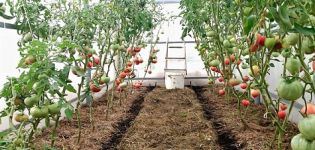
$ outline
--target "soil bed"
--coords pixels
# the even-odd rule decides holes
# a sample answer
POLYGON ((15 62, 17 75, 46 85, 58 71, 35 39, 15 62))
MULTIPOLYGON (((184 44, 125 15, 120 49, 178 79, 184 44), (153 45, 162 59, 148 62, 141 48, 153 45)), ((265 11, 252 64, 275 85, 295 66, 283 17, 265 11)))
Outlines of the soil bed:
MULTIPOLYGON (((93 109, 93 117, 95 129, 94 131, 90 122, 90 115, 88 106, 82 106, 81 111, 82 133, 80 145, 77 144, 78 130, 76 115, 74 114, 74 118, 71 120, 67 120, 65 119, 61 121, 57 130, 58 135, 57 135, 55 147, 59 149, 72 150, 76 150, 78 149, 85 150, 111 149, 107 147, 115 147, 119 143, 121 138, 126 131, 130 124, 135 118, 140 110, 143 99, 147 92, 151 91, 153 87, 147 87, 149 88, 144 88, 139 91, 126 97, 125 96, 126 92, 122 92, 121 94, 114 92, 114 97, 112 110, 110 112, 106 121, 107 101, 107 94, 104 95, 100 100, 94 102, 92 107, 93 109), (121 98, 121 101, 118 99, 121 98)), ((51 128, 39 133, 35 140, 35 145, 38 146, 43 147, 43 145, 50 145, 51 139, 51 128)), ((109 91, 108 94, 111 95, 111 91, 109 91)))
POLYGON ((124 150, 135 150, 152 149, 163 150, 167 149, 180 150, 184 149, 191 150, 198 150, 202 149, 207 150, 216 150, 220 149, 216 142, 216 135, 212 127, 210 122, 203 117, 203 113, 201 105, 198 102, 196 94, 192 90, 187 88, 185 89, 167 90, 164 88, 156 88, 145 97, 144 107, 141 110, 134 123, 128 130, 117 149, 124 150))
MULTIPOLYGON (((240 120, 237 111, 237 99, 230 97, 230 100, 228 100, 223 96, 218 96, 217 91, 223 87, 215 85, 210 87, 195 87, 193 88, 196 92, 204 108, 206 117, 209 116, 210 120, 212 120, 213 125, 217 132, 218 136, 218 143, 221 145, 222 149, 231 150, 235 149, 254 150, 267 150, 271 148, 269 146, 273 138, 275 132, 271 120, 264 118, 265 108, 263 105, 256 105, 251 103, 247 111, 246 120, 251 129, 244 130, 243 125, 240 120)), ((283 145, 286 150, 290 149, 290 141, 294 135, 298 134, 297 126, 294 124, 289 122, 286 134, 283 136, 284 140, 283 145)), ((275 147, 270 149, 276 149, 275 147)))

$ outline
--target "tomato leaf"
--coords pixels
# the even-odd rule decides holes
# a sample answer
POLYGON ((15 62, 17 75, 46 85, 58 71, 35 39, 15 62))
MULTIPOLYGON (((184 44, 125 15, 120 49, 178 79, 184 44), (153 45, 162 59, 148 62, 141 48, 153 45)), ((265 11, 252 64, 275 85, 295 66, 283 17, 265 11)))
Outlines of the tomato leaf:
POLYGON ((315 35, 315 28, 304 27, 301 25, 296 23, 295 22, 294 27, 291 31, 293 32, 297 32, 305 35, 315 35))
POLYGON ((67 83, 66 88, 69 92, 76 93, 76 89, 70 84, 68 84, 67 83))
POLYGON ((64 112, 65 112, 66 118, 69 120, 73 118, 73 112, 70 108, 66 108, 64 112))
POLYGON ((249 16, 246 20, 246 21, 244 25, 244 30, 246 34, 248 34, 254 26, 256 24, 257 16, 256 15, 253 15, 249 16))

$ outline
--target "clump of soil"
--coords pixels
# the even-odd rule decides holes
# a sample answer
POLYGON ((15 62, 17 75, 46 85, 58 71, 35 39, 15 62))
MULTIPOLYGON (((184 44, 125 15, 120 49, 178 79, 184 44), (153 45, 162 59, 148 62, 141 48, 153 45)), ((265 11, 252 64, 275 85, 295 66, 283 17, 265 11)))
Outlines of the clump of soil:
MULTIPOLYGON (((202 92, 202 97, 206 97, 208 106, 211 108, 212 113, 217 121, 222 122, 222 130, 229 131, 233 135, 236 140, 242 147, 242 149, 251 150, 267 150, 271 148, 269 146, 274 137, 275 128, 272 125, 272 121, 263 117, 265 113, 265 106, 261 105, 250 104, 245 119, 248 123, 249 127, 250 128, 245 130, 237 112, 237 100, 231 96, 229 101, 223 96, 218 96, 217 91, 223 87, 215 85, 207 88, 201 88, 202 92)), ((284 149, 290 149, 290 141, 295 134, 299 133, 295 124, 289 122, 286 134, 283 136, 284 140, 283 143, 284 149)))
POLYGON ((117 149, 125 150, 148 149, 203 149, 207 150, 211 149, 215 150, 220 149, 216 143, 216 136, 210 122, 203 117, 203 113, 201 105, 199 104, 195 93, 190 89, 185 89, 167 90, 164 88, 157 88, 149 93, 145 98, 144 106, 134 123, 128 130, 117 149))
MULTIPOLYGON (((109 141, 113 138, 113 133, 116 133, 118 127, 120 126, 119 123, 122 123, 122 120, 127 120, 131 117, 136 118, 132 114, 132 110, 134 110, 130 108, 134 105, 139 106, 144 101, 139 101, 139 97, 143 97, 150 89, 145 88, 125 97, 126 91, 120 93, 114 92, 114 97, 112 110, 110 112, 106 121, 106 117, 107 106, 106 103, 108 97, 106 93, 100 100, 94 102, 92 106, 93 109, 94 131, 90 120, 89 106, 83 106, 81 109, 82 135, 80 144, 77 144, 78 132, 78 125, 75 113, 73 120, 62 120, 57 131, 58 135, 57 135, 55 147, 59 149, 73 150, 75 149, 90 150, 94 150, 101 149, 104 142, 109 141)), ((50 145, 51 140, 51 136, 52 129, 47 129, 38 135, 35 140, 35 144, 39 149, 45 145, 50 145)), ((108 91, 109 99, 112 92, 108 91)), ((142 109, 140 108, 136 108, 132 107, 135 109, 142 109)), ((124 126, 126 124, 120 124, 124 126)))

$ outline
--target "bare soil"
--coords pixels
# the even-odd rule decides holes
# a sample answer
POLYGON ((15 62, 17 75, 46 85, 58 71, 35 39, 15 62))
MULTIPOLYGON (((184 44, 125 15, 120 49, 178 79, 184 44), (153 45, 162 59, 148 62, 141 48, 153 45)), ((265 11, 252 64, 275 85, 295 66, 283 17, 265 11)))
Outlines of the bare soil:
MULTIPOLYGON (((78 134, 78 125, 75 113, 73 120, 62 120, 57 131, 58 134, 55 146, 56 148, 64 150, 75 150, 79 149, 84 150, 95 150, 102 149, 102 146, 106 146, 106 141, 111 141, 111 144, 107 145, 108 146, 114 146, 119 143, 122 136, 127 129, 129 125, 128 125, 135 117, 141 108, 141 104, 146 93, 152 89, 147 88, 143 88, 143 89, 125 97, 126 92, 118 93, 114 92, 113 108, 111 109, 107 119, 106 118, 107 105, 106 104, 108 97, 106 93, 100 100, 94 102, 92 106, 93 110, 94 130, 93 128, 90 119, 89 107, 84 105, 81 109, 82 133, 81 140, 80 144, 77 144, 78 134)), ((41 149, 45 145, 50 145, 52 129, 48 129, 38 134, 35 140, 35 144, 37 149, 41 149)), ((107 93, 111 96, 111 90, 107 93)))
POLYGON ((164 150, 168 149, 177 150, 202 150, 200 149, 209 150, 216 150, 220 149, 216 141, 216 135, 209 121, 203 117, 203 111, 201 106, 198 102, 196 94, 191 89, 187 88, 183 89, 167 90, 164 88, 157 88, 149 93, 145 98, 144 106, 131 128, 130 127, 117 149, 124 150, 141 150, 145 149, 164 150))
MULTIPOLYGON (((168 149, 177 150, 260 150, 276 149, 268 146, 273 139, 274 129, 270 120, 263 118, 266 109, 261 105, 251 104, 248 109, 246 119, 250 127, 245 130, 237 112, 237 104, 236 99, 232 98, 228 100, 224 97, 218 96, 217 92, 221 87, 216 85, 209 87, 195 87, 182 89, 170 90, 158 87, 151 92, 152 88, 146 88, 126 97, 124 92, 120 94, 114 93, 114 105, 106 121, 105 117, 106 111, 107 94, 99 101, 93 102, 93 115, 95 130, 93 130, 90 120, 89 107, 85 106, 81 108, 82 124, 82 139, 79 145, 77 144, 78 130, 77 122, 76 118, 69 120, 63 120, 60 124, 56 145, 57 149, 72 150, 96 150, 100 149, 105 150, 164 150, 168 149), (120 104, 119 97, 121 97, 122 103, 120 104)), ((51 129, 46 129, 36 137, 36 144, 39 150, 45 144, 49 145, 51 140, 50 137, 51 129)), ((296 125, 290 123, 285 136, 284 134, 284 149, 290 149, 290 140, 298 131, 296 125)))

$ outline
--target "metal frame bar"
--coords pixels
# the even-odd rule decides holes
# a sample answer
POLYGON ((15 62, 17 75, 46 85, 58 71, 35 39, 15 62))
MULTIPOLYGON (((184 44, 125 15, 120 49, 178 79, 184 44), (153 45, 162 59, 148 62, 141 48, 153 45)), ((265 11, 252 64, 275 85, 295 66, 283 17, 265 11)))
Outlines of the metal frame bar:
POLYGON ((0 22, 0 28, 11 29, 17 29, 17 26, 14 24, 2 22, 0 22))

